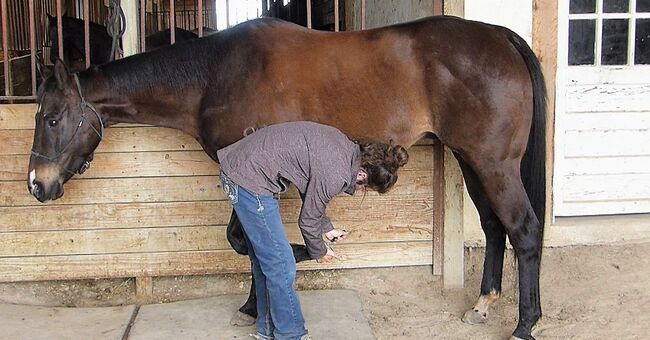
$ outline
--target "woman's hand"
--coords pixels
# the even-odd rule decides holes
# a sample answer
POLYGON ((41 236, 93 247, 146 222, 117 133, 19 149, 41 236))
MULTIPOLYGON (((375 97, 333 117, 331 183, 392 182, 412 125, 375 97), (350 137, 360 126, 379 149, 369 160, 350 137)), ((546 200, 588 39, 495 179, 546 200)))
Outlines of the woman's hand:
POLYGON ((327 249, 327 253, 322 257, 316 260, 319 263, 332 263, 336 261, 336 260, 340 260, 344 259, 342 257, 337 255, 332 249, 328 247, 327 249))
POLYGON ((330 242, 335 243, 339 240, 345 239, 345 238, 349 233, 344 230, 336 229, 332 229, 332 230, 326 233, 325 234, 326 237, 330 242))

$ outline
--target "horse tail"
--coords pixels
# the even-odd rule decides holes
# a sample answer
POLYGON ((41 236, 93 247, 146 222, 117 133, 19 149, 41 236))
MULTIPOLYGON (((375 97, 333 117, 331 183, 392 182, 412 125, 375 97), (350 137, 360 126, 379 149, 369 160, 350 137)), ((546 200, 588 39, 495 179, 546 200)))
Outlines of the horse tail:
POLYGON ((546 121, 547 99, 547 91, 544 77, 539 60, 526 42, 520 36, 510 30, 508 36, 510 41, 523 58, 529 72, 532 84, 533 94, 533 117, 526 151, 522 160, 520 170, 523 183, 533 209, 540 223, 540 248, 542 243, 545 219, 546 195, 546 171, 545 167, 546 163, 546 121))

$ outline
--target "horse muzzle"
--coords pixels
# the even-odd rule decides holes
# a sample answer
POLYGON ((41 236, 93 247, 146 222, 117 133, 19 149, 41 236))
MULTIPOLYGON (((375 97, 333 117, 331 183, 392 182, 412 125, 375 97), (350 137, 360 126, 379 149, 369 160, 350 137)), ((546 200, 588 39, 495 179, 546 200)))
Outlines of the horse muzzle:
POLYGON ((29 186, 30 193, 40 202, 43 203, 50 200, 55 200, 63 196, 63 188, 61 184, 56 180, 49 188, 39 181, 33 181, 29 186))

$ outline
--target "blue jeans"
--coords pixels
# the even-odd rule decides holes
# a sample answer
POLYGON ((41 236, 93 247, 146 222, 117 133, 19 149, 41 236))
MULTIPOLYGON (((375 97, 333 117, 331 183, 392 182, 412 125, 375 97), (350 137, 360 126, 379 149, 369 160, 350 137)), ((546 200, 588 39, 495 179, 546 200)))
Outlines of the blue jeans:
POLYGON ((293 285, 296 275, 296 266, 292 249, 286 236, 280 214, 278 201, 270 195, 260 195, 252 192, 240 186, 221 172, 221 182, 223 190, 231 201, 247 237, 253 276, 256 287, 258 317, 256 323, 258 333, 270 339, 284 340, 298 339, 307 333, 298 297, 293 285))

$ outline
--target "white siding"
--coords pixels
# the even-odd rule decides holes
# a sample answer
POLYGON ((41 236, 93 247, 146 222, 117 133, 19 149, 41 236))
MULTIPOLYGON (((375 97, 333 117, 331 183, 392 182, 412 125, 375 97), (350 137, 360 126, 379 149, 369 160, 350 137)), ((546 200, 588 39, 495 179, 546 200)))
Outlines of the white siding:
MULTIPOLYGON (((554 216, 602 215, 650 212, 650 65, 631 65, 629 56, 632 50, 628 49, 628 65, 610 66, 593 65, 587 66, 568 66, 568 2, 560 1, 558 9, 558 62, 555 127, 555 164, 553 194, 554 216)), ((599 64, 600 42, 597 38, 595 47, 595 64, 599 64)), ((602 1, 597 1, 597 6, 602 5, 602 1)), ((610 14, 595 14, 602 17, 610 14)), ((601 31, 597 28, 598 38, 601 31)), ((631 34, 628 39, 635 37, 631 34)))

